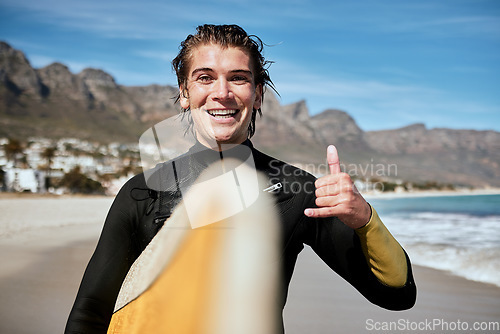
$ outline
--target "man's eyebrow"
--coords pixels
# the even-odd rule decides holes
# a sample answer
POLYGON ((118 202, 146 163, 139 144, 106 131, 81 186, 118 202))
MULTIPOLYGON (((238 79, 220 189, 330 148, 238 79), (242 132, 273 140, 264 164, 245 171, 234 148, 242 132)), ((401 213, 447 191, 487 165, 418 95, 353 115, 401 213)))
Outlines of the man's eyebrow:
POLYGON ((251 72, 253 71, 242 69, 238 69, 230 71, 230 73, 242 73, 250 75, 254 74, 251 72))
MULTIPOLYGON (((211 68, 206 67, 202 68, 197 68, 192 71, 191 76, 194 76, 196 73, 201 72, 213 72, 213 69, 211 68)), ((241 73, 251 75, 253 75, 252 71, 244 69, 237 69, 229 71, 231 73, 241 73)))
POLYGON ((213 69, 209 68, 197 68, 192 71, 191 76, 192 76, 199 72, 213 72, 213 69))

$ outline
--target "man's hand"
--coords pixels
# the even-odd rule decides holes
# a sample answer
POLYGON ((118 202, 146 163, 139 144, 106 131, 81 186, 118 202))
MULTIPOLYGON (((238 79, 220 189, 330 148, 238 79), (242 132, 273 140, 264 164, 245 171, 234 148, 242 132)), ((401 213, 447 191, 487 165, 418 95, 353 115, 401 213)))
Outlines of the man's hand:
POLYGON ((354 229, 364 226, 369 221, 371 214, 371 209, 369 205, 361 195, 354 185, 350 176, 346 173, 341 172, 337 150, 334 145, 330 145, 327 150, 327 161, 329 166, 330 174, 317 179, 315 183, 316 191, 316 204, 319 208, 309 208, 304 211, 305 215, 312 217, 331 217, 336 216, 345 224, 354 229))

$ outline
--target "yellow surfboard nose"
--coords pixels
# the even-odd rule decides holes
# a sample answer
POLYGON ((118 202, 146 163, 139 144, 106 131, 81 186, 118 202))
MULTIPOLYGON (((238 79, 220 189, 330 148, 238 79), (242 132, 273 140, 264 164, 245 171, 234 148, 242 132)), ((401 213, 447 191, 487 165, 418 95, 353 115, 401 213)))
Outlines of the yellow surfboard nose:
MULTIPOLYGON (((225 334, 276 333, 276 320, 281 318, 281 308, 279 304, 278 287, 280 268, 278 249, 279 245, 278 220, 270 194, 262 192, 252 204, 227 218, 227 202, 220 193, 224 188, 219 187, 212 192, 213 196, 200 198, 196 206, 189 205, 190 209, 196 208, 201 214, 187 213, 185 203, 181 203, 131 268, 122 286, 109 328, 107 333, 126 333, 225 334), (224 219, 214 219, 223 215, 224 219)), ((248 171, 244 169, 237 172, 240 183, 255 182, 255 170, 248 171)))

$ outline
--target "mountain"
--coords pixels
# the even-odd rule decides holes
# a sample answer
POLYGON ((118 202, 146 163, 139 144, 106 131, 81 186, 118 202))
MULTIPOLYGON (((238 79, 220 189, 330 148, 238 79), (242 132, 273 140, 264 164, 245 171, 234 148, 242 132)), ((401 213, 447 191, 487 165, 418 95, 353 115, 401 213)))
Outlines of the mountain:
POLYGON ((64 64, 56 63, 40 69, 33 69, 22 52, 15 50, 6 43, 0 41, 0 136, 23 138, 37 136, 62 137, 74 137, 107 142, 112 141, 123 141, 132 142, 137 141, 138 136, 152 124, 177 112, 170 97, 174 95, 176 90, 172 87, 162 87, 155 85, 144 87, 127 87, 117 84, 112 76, 102 70, 88 68, 75 75, 64 64))
POLYGON ((493 131, 459 130, 442 128, 428 129, 422 124, 415 124, 400 129, 370 132, 365 133, 365 139, 374 150, 382 154, 385 158, 397 162, 401 177, 407 179, 416 179, 423 180, 422 176, 431 177, 437 180, 454 184, 469 184, 479 186, 500 185, 500 133, 493 131))
MULTIPOLYGON (((458 130, 446 129, 428 129, 421 123, 398 129, 366 132, 359 128, 354 119, 345 111, 330 109, 311 117, 305 100, 283 106, 271 90, 265 93, 262 117, 257 117, 256 134, 252 140, 256 146, 267 153, 290 162, 306 167, 317 174, 328 172, 324 165, 326 145, 333 143, 338 147, 345 171, 353 175, 416 181, 429 181, 476 186, 500 186, 500 133, 493 131, 458 130)), ((13 49, 9 44, 0 41, 0 137, 11 137, 20 139, 37 136, 57 138, 64 137, 73 137, 104 142, 118 141, 125 142, 136 142, 141 134, 155 123, 179 113, 179 106, 174 103, 178 91, 176 87, 155 85, 132 87, 118 84, 111 75, 100 69, 87 68, 75 75, 64 64, 54 63, 41 69, 34 69, 21 51, 13 49)))

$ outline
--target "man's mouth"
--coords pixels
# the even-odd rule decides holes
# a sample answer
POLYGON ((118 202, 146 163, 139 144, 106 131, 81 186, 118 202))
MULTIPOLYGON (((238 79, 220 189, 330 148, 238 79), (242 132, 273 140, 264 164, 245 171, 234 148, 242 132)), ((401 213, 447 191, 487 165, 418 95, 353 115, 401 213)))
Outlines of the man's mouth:
POLYGON ((214 110, 207 110, 207 113, 216 118, 221 119, 228 118, 232 117, 239 112, 239 109, 226 109, 220 110, 216 109, 214 110))

